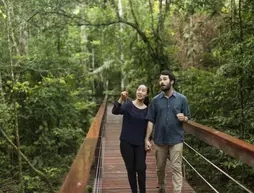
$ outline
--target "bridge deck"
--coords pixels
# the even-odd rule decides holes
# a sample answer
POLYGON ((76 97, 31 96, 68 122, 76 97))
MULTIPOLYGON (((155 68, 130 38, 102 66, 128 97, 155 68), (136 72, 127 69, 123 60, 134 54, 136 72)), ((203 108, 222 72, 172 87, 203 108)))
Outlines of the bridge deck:
MULTIPOLYGON (((103 166, 102 181, 102 193, 129 193, 131 192, 128 181, 125 166, 120 153, 119 146, 119 138, 121 127, 122 116, 111 115, 113 114, 111 112, 112 106, 109 105, 107 111, 107 119, 105 131, 104 136, 102 140, 103 154, 103 163, 102 168, 103 166)), ((154 152, 152 152, 147 154, 147 193, 155 193, 159 191, 156 187, 157 180, 156 175, 156 168, 154 152)), ((191 186, 184 180, 182 193, 195 193, 191 186)), ((167 192, 172 192, 171 172, 168 169, 167 178, 167 192)))

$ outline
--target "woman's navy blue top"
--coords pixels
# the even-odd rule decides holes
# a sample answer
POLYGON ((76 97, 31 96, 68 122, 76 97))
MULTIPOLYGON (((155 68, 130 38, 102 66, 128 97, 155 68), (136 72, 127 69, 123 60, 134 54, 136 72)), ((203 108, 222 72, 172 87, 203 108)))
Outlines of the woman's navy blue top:
POLYGON ((129 100, 122 104, 115 102, 112 111, 113 114, 118 115, 123 115, 122 128, 121 132, 120 139, 121 140, 125 141, 133 145, 143 145, 146 133, 147 123, 148 122, 145 118, 147 113, 148 108, 142 109, 137 108, 132 102, 133 101, 129 101, 129 100))

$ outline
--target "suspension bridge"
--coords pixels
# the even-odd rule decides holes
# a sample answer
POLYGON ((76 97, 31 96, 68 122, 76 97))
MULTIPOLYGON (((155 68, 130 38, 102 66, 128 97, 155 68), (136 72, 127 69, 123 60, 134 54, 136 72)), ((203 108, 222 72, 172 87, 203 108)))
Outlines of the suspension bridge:
MULTIPOLYGON (((100 193, 129 193, 131 192, 128 181, 126 169, 119 150, 119 137, 121 129, 122 116, 116 116, 111 114, 112 105, 107 101, 107 97, 105 97, 104 101, 101 105, 80 148, 71 166, 69 171, 63 179, 63 183, 58 193, 83 193, 87 192, 100 193), (89 183, 92 187, 91 190, 86 189, 89 183), (94 170, 93 174, 90 173, 94 170)), ((248 143, 244 141, 217 130, 197 123, 189 120, 188 123, 184 123, 184 127, 186 135, 192 135, 204 142, 218 149, 228 155, 254 168, 254 145, 248 143)), ((154 193, 158 192, 157 186, 156 167, 154 151, 147 154, 147 193, 154 193)), ((239 188, 245 192, 251 193, 253 192, 217 166, 187 143, 184 143, 186 148, 193 152, 193 155, 198 156, 227 177, 240 187, 239 188)), ((217 193, 219 192, 192 164, 189 160, 186 159, 183 154, 183 161, 185 165, 191 168, 199 177, 212 191, 217 193)), ((185 177, 185 171, 183 171, 184 179, 182 193, 196 193, 195 189, 190 186, 185 177)), ((170 159, 167 164, 169 168, 167 174, 167 192, 172 192, 172 188, 170 164, 170 159)))

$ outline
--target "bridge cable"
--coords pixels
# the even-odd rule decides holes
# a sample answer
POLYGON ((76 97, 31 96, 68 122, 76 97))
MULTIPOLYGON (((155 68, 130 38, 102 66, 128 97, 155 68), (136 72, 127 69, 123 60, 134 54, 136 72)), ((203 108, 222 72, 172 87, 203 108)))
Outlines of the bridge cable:
POLYGON ((98 160, 96 168, 96 174, 94 183, 93 188, 93 193, 101 193, 102 191, 101 186, 102 186, 101 182, 102 184, 101 178, 102 174, 103 152, 104 152, 103 147, 104 147, 103 144, 103 140, 104 142, 103 138, 105 134, 104 135, 105 129, 105 116, 102 121, 101 133, 99 137, 99 143, 97 148, 99 148, 98 156, 97 158, 98 160))
POLYGON ((205 181, 205 183, 211 187, 216 193, 220 193, 205 179, 194 167, 194 166, 191 165, 190 162, 188 162, 186 158, 183 156, 182 155, 183 160, 197 173, 200 177, 201 178, 205 181))
POLYGON ((206 158, 201 154, 193 148, 188 144, 185 142, 184 143, 184 144, 200 156, 206 161, 209 163, 218 170, 225 175, 230 179, 233 181, 239 186, 243 189, 250 193, 252 193, 252 191, 247 188, 232 177, 217 166, 209 160, 206 158))

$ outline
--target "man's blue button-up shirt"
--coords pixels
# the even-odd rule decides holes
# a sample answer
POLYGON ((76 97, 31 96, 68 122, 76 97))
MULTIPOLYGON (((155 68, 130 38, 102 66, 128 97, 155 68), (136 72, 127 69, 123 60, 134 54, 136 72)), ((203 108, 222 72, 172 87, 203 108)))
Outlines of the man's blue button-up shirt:
POLYGON ((161 145, 164 144, 172 145, 180 143, 184 141, 184 130, 182 126, 182 122, 178 120, 176 115, 179 113, 182 113, 190 119, 190 112, 188 102, 186 97, 178 92, 174 91, 172 95, 169 98, 165 97, 163 92, 162 92, 153 98, 149 106, 147 115, 146 119, 154 124, 154 135, 153 137, 155 144, 161 145))

